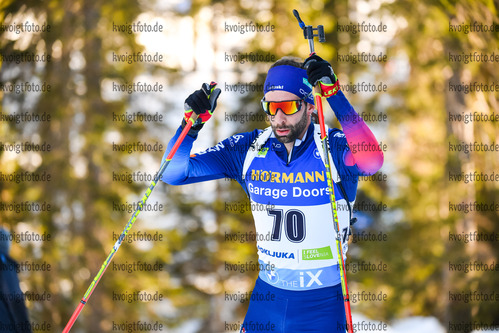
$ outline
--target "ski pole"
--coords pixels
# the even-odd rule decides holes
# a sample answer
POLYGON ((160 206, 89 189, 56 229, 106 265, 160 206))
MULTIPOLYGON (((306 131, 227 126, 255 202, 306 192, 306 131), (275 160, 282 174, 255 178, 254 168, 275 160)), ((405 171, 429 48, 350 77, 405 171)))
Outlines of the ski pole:
MULTIPOLYGON (((161 165, 154 179, 149 186, 131 217, 128 221, 119 237, 108 256, 102 265, 99 271, 88 288, 64 329, 63 333, 69 332, 90 297, 95 289, 110 263, 129 231, 132 227, 139 214, 153 190, 161 178, 166 168, 169 164, 177 150, 192 126, 195 122, 198 116, 194 111, 192 113, 185 126, 165 160, 161 165)), ((208 97, 210 101, 215 100, 220 92, 219 90, 212 93, 216 85, 216 82, 211 82, 210 87, 212 88, 208 97)), ((213 103, 211 103, 212 107, 213 109, 213 103)))
MULTIPOLYGON (((338 219, 336 203, 330 163, 332 162, 329 157, 329 149, 328 136, 326 132, 323 113, 322 94, 320 86, 316 85, 313 89, 313 92, 315 104, 318 114, 320 127, 322 146, 324 154, 327 178, 330 196, 330 200, 333 216, 333 223, 336 234, 336 244, 343 296, 345 309, 345 313, 347 325, 346 329, 348 333, 353 333, 352 319, 348 289, 342 248, 342 244, 338 219)), ((314 37, 318 37, 321 43, 325 42, 325 35, 323 25, 318 25, 316 29, 310 25, 306 26, 300 17, 297 10, 293 10, 293 14, 297 19, 300 26, 304 32, 304 37, 308 40, 310 49, 310 55, 314 54, 314 37), (317 30, 317 34, 313 33, 317 30)))

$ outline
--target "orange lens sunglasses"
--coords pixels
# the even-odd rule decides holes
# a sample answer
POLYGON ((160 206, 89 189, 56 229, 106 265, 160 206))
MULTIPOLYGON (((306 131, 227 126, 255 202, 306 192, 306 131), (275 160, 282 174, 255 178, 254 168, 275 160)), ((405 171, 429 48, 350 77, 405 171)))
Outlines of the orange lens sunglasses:
POLYGON ((264 112, 272 116, 276 115, 277 111, 280 109, 283 113, 287 115, 291 115, 296 113, 301 110, 302 103, 302 99, 298 100, 278 101, 272 102, 274 101, 267 101, 263 100, 261 101, 264 112))

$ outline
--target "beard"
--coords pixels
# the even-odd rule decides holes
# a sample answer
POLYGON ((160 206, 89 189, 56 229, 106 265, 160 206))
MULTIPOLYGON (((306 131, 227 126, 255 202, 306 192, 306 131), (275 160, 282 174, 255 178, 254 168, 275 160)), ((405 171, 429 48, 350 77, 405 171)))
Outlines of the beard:
POLYGON ((275 136, 278 141, 282 143, 287 143, 294 142, 304 131, 307 127, 308 118, 306 112, 303 112, 301 119, 294 125, 285 125, 271 124, 272 129, 275 136), (276 133, 276 130, 290 130, 287 134, 283 136, 276 133))

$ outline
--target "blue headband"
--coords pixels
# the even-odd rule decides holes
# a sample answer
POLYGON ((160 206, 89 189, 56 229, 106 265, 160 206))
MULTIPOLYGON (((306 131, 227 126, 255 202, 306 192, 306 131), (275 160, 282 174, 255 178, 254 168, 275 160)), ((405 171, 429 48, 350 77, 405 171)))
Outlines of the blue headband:
POLYGON ((305 100, 307 103, 314 104, 312 92, 312 87, 308 81, 307 77, 307 73, 305 69, 300 68, 288 65, 282 65, 271 68, 268 72, 264 86, 264 93, 276 90, 286 91, 294 94, 305 100))

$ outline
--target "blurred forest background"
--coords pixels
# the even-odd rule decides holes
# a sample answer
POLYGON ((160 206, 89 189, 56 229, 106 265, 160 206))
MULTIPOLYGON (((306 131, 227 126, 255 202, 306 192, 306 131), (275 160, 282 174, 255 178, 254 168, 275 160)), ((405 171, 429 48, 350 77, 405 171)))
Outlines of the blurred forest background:
MULTIPOLYGON (((25 172, 51 175, 51 181, 0 181, 0 202, 50 202, 52 210, 38 213, 0 210, 0 225, 13 233, 33 232, 52 236, 50 241, 23 241, 12 244, 11 256, 19 262, 51 263, 51 271, 20 271, 19 276, 23 292, 52 295, 49 301, 26 301, 32 322, 50 323, 52 330, 61 332, 131 214, 115 207, 140 200, 150 181, 119 181, 115 176, 139 172, 155 175, 164 151, 126 153, 113 150, 113 143, 138 142, 166 145, 181 121, 184 99, 204 82, 217 81, 222 92, 213 121, 206 124, 194 146, 195 152, 211 146, 229 135, 267 126, 260 108, 261 90, 232 92, 228 86, 246 82, 262 86, 271 61, 229 62, 226 55, 251 52, 260 55, 308 57, 308 46, 291 11, 297 9, 306 24, 325 26, 326 44, 316 43, 316 52, 331 63, 343 86, 363 82, 387 85, 386 92, 345 92, 358 113, 387 116, 386 121, 368 121, 378 140, 387 145, 384 165, 380 172, 386 179, 363 179, 359 184, 356 234, 386 234, 385 241, 358 241, 350 245, 348 262, 386 263, 386 271, 349 271, 348 276, 351 293, 362 291, 387 294, 386 301, 359 301, 352 303, 352 311, 374 321, 393 322, 403 317, 436 317, 445 331, 469 332, 473 329, 453 330, 451 323, 498 325, 499 302, 456 299, 453 295, 476 291, 488 294, 499 291, 498 271, 455 271, 452 265, 473 262, 498 264, 498 241, 455 241, 452 235, 474 232, 498 235, 499 209, 466 212, 450 209, 454 203, 499 203, 498 181, 454 181, 452 176, 470 172, 499 173, 498 151, 452 151, 451 145, 473 142, 499 143, 498 123, 490 121, 451 121, 451 116, 477 112, 484 115, 499 115, 498 92, 453 91, 451 84, 498 84, 499 63, 454 61, 450 54, 499 54, 499 32, 455 31, 450 26, 476 22, 486 25, 499 24, 497 2, 468 0, 454 1, 269 0, 113 1, 54 0, 36 1, 1 0, 0 23, 4 25, 31 22, 51 25, 50 33, 0 32, 1 55, 30 53, 52 55, 51 62, 1 62, 0 79, 1 87, 26 82, 51 85, 51 91, 43 93, 0 91, 2 115, 29 113, 52 115, 49 122, 0 121, 0 143, 34 142, 51 144, 51 152, 0 152, 0 173, 8 175, 25 172), (113 83, 140 82, 163 84, 163 93, 129 93, 112 91, 113 83), (135 33, 113 32, 113 25, 140 22, 163 25, 163 32, 135 33), (114 61, 113 54, 160 53, 164 61, 147 63, 114 61), (230 32, 225 26, 250 23, 275 25, 275 32, 230 32), (341 32, 339 26, 361 23, 386 24, 386 32, 341 32), (351 53, 386 54, 387 62, 339 61, 338 56, 351 53), (162 115, 162 121, 129 123, 112 116, 139 112, 162 115), (388 209, 361 209, 382 202, 388 209)), ((222 180, 180 187, 159 184, 147 202, 162 208, 157 211, 142 212, 131 231, 160 235, 162 240, 124 242, 72 330, 76 332, 112 331, 115 324, 139 321, 162 324, 167 332, 225 332, 228 324, 241 323, 249 302, 227 300, 227 295, 251 292, 257 273, 226 270, 226 263, 244 263, 257 260, 255 242, 230 241, 226 235, 255 231, 249 210, 232 211, 227 205, 246 203, 244 192, 235 181, 222 180), (164 265, 162 270, 125 272, 112 265, 139 262, 164 265), (118 301, 116 294, 136 292, 162 295, 162 301, 118 301)), ((325 118, 330 125, 338 125, 330 110, 325 118)))

